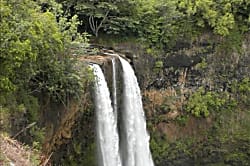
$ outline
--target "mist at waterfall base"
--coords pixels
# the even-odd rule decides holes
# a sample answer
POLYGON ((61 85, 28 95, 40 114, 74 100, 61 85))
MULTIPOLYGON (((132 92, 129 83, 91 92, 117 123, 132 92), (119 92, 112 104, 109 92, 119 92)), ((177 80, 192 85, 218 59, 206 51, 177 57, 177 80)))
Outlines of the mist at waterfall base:
POLYGON ((116 89, 116 64, 114 59, 112 60, 113 76, 113 108, 111 102, 110 94, 105 77, 99 65, 94 64, 92 67, 94 71, 95 79, 95 104, 97 120, 97 142, 99 166, 154 166, 154 165, 149 147, 149 136, 146 129, 146 125, 139 85, 138 84, 137 79, 133 70, 129 63, 121 57, 119 57, 122 66, 123 74, 123 90, 121 110, 117 110, 116 89), (117 122, 117 114, 122 118, 117 122), (120 126, 119 133, 117 128, 118 122, 120 126))

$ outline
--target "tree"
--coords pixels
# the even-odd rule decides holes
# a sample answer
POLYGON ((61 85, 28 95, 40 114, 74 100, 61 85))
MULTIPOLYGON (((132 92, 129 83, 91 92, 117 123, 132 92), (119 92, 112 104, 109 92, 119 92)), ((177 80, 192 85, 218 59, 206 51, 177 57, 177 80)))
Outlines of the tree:
POLYGON ((125 31, 132 30, 132 28, 134 24, 132 17, 131 17, 134 10, 136 6, 135 7, 136 2, 132 0, 108 0, 96 1, 88 0, 80 1, 61 0, 57 1, 64 5, 65 11, 66 11, 72 15, 77 14, 80 19, 82 22, 82 27, 84 27, 84 29, 88 31, 90 29, 95 36, 98 37, 99 32, 101 29, 105 32, 111 34, 118 34, 125 31))
POLYGON ((0 23, 0 33, 1 37, 0 58, 0 91, 1 95, 14 92, 16 90, 23 88, 31 92, 43 92, 63 101, 64 96, 70 94, 81 93, 81 81, 76 70, 74 68, 74 63, 69 55, 70 53, 72 42, 74 39, 74 44, 77 43, 85 47, 86 39, 84 35, 82 36, 76 31, 78 23, 76 16, 70 19, 60 16, 60 5, 52 4, 52 8, 41 11, 40 2, 36 2, 28 0, 19 1, 15 0, 10 1, 6 0, 2 0, 0 13, 1 17, 0 23))
POLYGON ((136 29, 139 35, 140 39, 146 43, 150 47, 155 47, 162 50, 170 48, 176 41, 179 36, 186 32, 179 33, 181 29, 183 20, 183 14, 179 11, 177 7, 178 1, 176 0, 143 0, 138 2, 135 19, 138 23, 136 29))
MULTIPOLYGON (((32 68, 32 64, 36 59, 38 55, 38 48, 33 42, 39 38, 39 34, 43 30, 40 28, 41 22, 37 22, 34 18, 38 17, 36 13, 37 9, 32 1, 31 3, 26 0, 21 3, 17 3, 14 1, 9 2, 4 0, 0 2, 1 6, 0 15, 1 15, 0 34, 1 37, 0 58, 1 59, 0 64, 1 69, 0 72, 0 81, 1 79, 0 88, 0 92, 7 91, 11 91, 15 89, 16 80, 15 79, 17 76, 15 71, 20 70, 24 64, 29 64, 28 70, 30 71, 26 71, 23 76, 27 73, 33 73, 32 68)), ((47 19, 50 15, 44 14, 47 19)))
POLYGON ((234 0, 230 1, 226 0, 219 1, 211 0, 197 0, 193 1, 181 0, 178 5, 179 9, 189 16, 192 17, 195 22, 197 26, 203 27, 208 26, 213 29, 214 33, 224 36, 228 35, 232 29, 239 26, 239 29, 243 32, 249 31, 249 22, 250 14, 249 16, 250 5, 250 1, 244 0, 234 0))

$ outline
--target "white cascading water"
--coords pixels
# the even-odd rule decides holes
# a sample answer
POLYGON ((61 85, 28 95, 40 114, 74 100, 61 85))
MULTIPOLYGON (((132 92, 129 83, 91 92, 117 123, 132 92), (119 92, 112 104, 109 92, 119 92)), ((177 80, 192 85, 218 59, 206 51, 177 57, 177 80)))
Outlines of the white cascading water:
POLYGON ((120 149, 122 156, 122 166, 154 166, 149 146, 149 140, 150 138, 147 132, 146 128, 146 124, 145 117, 142 104, 142 98, 140 93, 140 89, 134 71, 128 62, 120 57, 119 58, 122 64, 123 72, 123 99, 122 122, 122 126, 121 149, 120 149))
POLYGON ((113 81, 113 109, 115 114, 116 120, 117 122, 117 93, 116 78, 116 63, 115 58, 112 58, 112 64, 113 76, 112 80, 113 78, 112 83, 113 81))
POLYGON ((117 125, 116 116, 114 112, 111 104, 110 93, 103 73, 99 65, 93 64, 92 67, 94 72, 95 78, 95 102, 97 121, 97 136, 98 158, 99 166, 121 166, 121 161, 119 151, 119 138, 117 130, 117 125))

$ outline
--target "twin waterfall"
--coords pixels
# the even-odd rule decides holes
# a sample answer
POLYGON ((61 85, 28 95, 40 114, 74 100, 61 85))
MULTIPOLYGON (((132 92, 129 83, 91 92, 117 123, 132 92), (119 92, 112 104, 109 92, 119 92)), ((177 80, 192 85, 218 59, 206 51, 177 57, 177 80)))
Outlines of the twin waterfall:
POLYGON ((115 59, 112 60, 113 74, 113 78, 112 101, 105 77, 99 65, 92 65, 95 77, 95 99, 97 122, 97 138, 98 158, 99 166, 154 166, 149 147, 149 136, 146 129, 146 123, 142 103, 140 91, 133 69, 127 61, 119 57, 123 71, 123 90, 121 111, 117 107, 116 69, 115 59), (113 106, 111 105, 113 100, 113 106))

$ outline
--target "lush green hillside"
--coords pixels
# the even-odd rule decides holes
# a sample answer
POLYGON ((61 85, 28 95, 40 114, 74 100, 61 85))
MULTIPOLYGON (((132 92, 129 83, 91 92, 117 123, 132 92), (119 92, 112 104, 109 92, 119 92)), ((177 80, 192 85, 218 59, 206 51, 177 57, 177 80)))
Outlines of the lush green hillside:
POLYGON ((151 147, 155 164, 160 166, 171 165, 249 165, 250 157, 250 125, 250 74, 249 64, 250 54, 250 0, 192 0, 85 0, 81 1, 71 0, 0 0, 0 7, 0 114, 0 131, 39 149, 45 146, 44 152, 57 151, 52 159, 56 160, 62 156, 63 160, 53 162, 77 163, 78 156, 83 154, 88 157, 80 162, 85 163, 94 162, 93 154, 95 145, 92 131, 79 134, 79 130, 87 129, 92 130, 93 110, 90 96, 89 96, 91 76, 90 72, 84 63, 78 63, 77 58, 100 53, 102 47, 111 48, 124 54, 132 60, 142 91, 149 132, 151 136, 151 147), (61 128, 72 130, 73 136, 66 141, 59 140, 65 131, 61 128), (58 148, 45 144, 49 137, 55 145, 58 140, 58 148), (83 112, 78 114, 74 111, 76 107, 83 112), (86 139, 83 144, 78 143, 82 137, 86 139), (55 124, 50 127, 48 121, 55 124), (69 119, 62 116, 67 114, 69 119), (76 121, 81 118, 84 122, 76 121), (93 49, 93 45, 100 46, 93 49))

